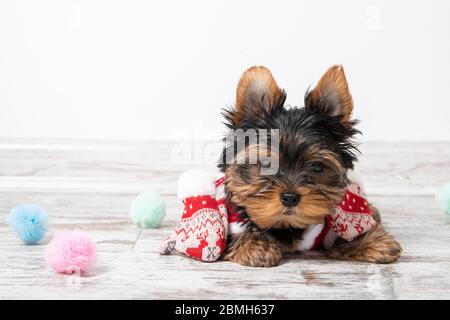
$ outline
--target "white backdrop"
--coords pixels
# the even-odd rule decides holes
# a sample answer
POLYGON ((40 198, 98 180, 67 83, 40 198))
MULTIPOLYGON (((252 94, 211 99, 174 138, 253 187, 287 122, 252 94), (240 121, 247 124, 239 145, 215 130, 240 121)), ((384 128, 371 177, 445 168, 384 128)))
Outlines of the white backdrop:
POLYGON ((0 2, 0 137, 55 137, 133 139, 157 139, 181 136, 213 137, 222 132, 220 108, 233 103, 236 83, 243 69, 261 63, 271 68, 279 84, 288 91, 287 104, 302 105, 305 89, 317 80, 327 67, 338 62, 344 65, 355 102, 355 115, 361 119, 365 140, 450 140, 450 1, 334 0, 307 1, 177 0, 166 1, 58 0, 16 0, 0 2))

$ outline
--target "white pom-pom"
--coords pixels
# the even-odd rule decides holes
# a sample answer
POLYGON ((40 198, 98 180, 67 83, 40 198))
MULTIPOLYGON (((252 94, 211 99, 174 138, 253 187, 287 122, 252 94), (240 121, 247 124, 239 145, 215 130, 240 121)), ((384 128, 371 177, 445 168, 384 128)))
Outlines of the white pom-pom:
POLYGON ((365 190, 363 182, 363 180, 359 174, 355 171, 351 169, 349 169, 346 174, 348 179, 353 182, 354 182, 360 187, 363 194, 365 194, 365 190))
POLYGON ((215 195, 215 182, 217 175, 216 171, 196 169, 192 169, 184 172, 180 177, 178 183, 177 193, 178 199, 182 200, 188 197, 194 196, 205 195, 215 195))

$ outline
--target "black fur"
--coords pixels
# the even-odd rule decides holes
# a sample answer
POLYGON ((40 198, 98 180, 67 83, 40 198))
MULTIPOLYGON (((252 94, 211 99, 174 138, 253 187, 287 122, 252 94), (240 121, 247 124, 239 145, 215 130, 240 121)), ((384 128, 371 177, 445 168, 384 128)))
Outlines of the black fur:
MULTIPOLYGON (((357 159, 357 155, 359 151, 353 139, 355 135, 361 132, 354 127, 359 122, 353 119, 348 126, 344 126, 339 116, 330 116, 322 113, 309 111, 304 108, 297 108, 287 109, 282 105, 278 105, 273 107, 271 113, 261 109, 261 116, 254 116, 243 119, 238 125, 232 122, 230 115, 235 111, 232 109, 224 110, 223 114, 227 122, 224 124, 232 131, 239 129, 245 130, 252 129, 279 129, 281 137, 280 142, 280 152, 286 156, 282 158, 288 160, 284 161, 284 165, 280 165, 280 169, 288 167, 297 166, 302 155, 307 148, 314 145, 323 148, 328 149, 341 155, 343 166, 348 169, 353 169, 354 163, 357 159)), ((226 167, 225 158, 226 149, 234 146, 229 145, 225 145, 220 159, 219 166, 223 171, 226 167)))

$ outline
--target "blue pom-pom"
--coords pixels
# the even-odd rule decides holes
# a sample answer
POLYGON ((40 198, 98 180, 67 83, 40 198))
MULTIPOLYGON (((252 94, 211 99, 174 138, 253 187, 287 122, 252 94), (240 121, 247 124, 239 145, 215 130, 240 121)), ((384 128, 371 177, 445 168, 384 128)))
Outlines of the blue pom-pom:
POLYGON ((23 241, 27 244, 35 244, 45 236, 48 228, 48 215, 41 205, 37 204, 21 204, 14 207, 6 218, 6 222, 19 237, 23 241))

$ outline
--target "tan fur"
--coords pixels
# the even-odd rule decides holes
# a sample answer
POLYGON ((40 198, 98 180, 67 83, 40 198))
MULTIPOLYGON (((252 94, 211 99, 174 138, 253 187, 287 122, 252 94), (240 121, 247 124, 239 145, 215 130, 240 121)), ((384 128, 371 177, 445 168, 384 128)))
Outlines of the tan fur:
MULTIPOLYGON (((260 177, 259 168, 255 166, 251 168, 253 177, 252 183, 248 183, 242 179, 236 171, 237 167, 233 165, 229 166, 225 172, 225 182, 227 190, 231 193, 231 202, 237 205, 244 206, 247 213, 256 224, 261 228, 285 228, 289 227, 298 228, 304 228, 309 225, 322 223, 325 216, 329 213, 332 206, 340 201, 345 191, 343 186, 331 187, 325 184, 326 180, 336 175, 343 175, 345 171, 336 159, 335 154, 322 150, 309 150, 306 155, 308 161, 315 161, 320 160, 327 165, 327 169, 323 172, 311 186, 306 185, 295 189, 296 192, 301 195, 301 200, 298 206, 294 208, 287 208, 283 206, 280 200, 280 194, 292 190, 291 186, 281 184, 271 185, 270 182, 260 177), (319 189, 324 192, 318 192, 319 189)), ((246 151, 254 153, 257 148, 247 148, 248 149, 239 153, 245 155, 246 151)))
POLYGON ((353 101, 348 86, 343 67, 339 65, 336 65, 329 68, 322 77, 314 89, 310 93, 306 102, 306 107, 309 108, 313 106, 324 105, 324 104, 320 102, 329 97, 337 96, 336 97, 339 101, 340 108, 337 110, 339 114, 343 116, 343 120, 344 124, 350 120, 353 109, 353 101))
POLYGON ((232 119, 235 124, 238 124, 244 116, 253 115, 258 115, 261 107, 271 108, 275 103, 275 102, 281 100, 284 95, 283 91, 278 86, 270 70, 262 66, 254 66, 245 71, 238 84, 236 94, 236 110, 232 115, 232 119), (264 106, 261 105, 262 102, 264 106))
POLYGON ((394 262, 400 257, 402 250, 400 244, 379 225, 378 226, 354 241, 348 242, 341 239, 336 243, 334 248, 329 253, 329 257, 334 259, 343 260, 368 262, 384 264, 394 262))
POLYGON ((369 208, 371 209, 372 213, 372 215, 375 221, 379 224, 381 224, 382 220, 381 222, 381 216, 378 209, 376 207, 369 203, 369 208))
MULTIPOLYGON (((298 206, 289 210, 283 206, 280 200, 280 193, 285 192, 288 188, 274 184, 271 189, 264 192, 258 192, 264 187, 256 183, 248 184, 240 180, 241 179, 230 166, 226 171, 226 186, 231 194, 231 202, 238 205, 245 206, 247 214, 251 217, 252 221, 262 228, 284 228, 288 227, 303 228, 310 224, 322 223, 324 217, 328 214, 331 207, 329 199, 322 195, 314 192, 308 187, 297 188, 297 192, 302 195, 302 200, 298 206)), ((336 189, 336 202, 339 202, 342 197, 341 189, 336 189)))
POLYGON ((282 258, 282 252, 280 246, 273 238, 262 232, 248 230, 244 232, 233 236, 230 244, 224 256, 224 260, 232 261, 246 266, 259 267, 272 267, 279 264, 282 258))

